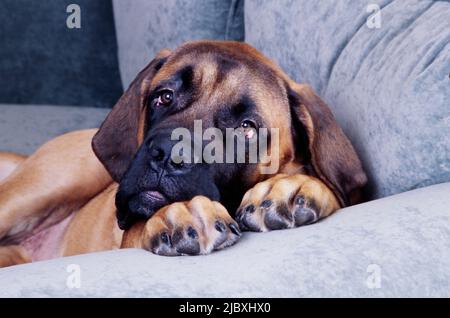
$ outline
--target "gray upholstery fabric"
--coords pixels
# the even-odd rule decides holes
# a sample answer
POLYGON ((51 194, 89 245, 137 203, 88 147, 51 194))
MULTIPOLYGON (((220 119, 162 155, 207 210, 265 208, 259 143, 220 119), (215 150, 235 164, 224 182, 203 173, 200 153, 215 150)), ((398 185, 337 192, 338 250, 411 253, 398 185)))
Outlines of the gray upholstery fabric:
POLYGON ((95 108, 83 107, 85 108, 63 106, 9 105, 4 105, 0 104, 0 151, 10 151, 25 154, 31 154, 40 146, 45 142, 61 134, 75 130, 99 127, 109 110, 104 108, 95 108))
MULTIPOLYGON (((318 223, 297 229, 264 233, 246 233, 236 246, 207 256, 189 257, 160 257, 142 250, 129 249, 82 255, 0 269, 0 297, 136 296, 141 297, 185 296, 209 297, 330 297, 359 296, 450 297, 450 181, 347 208, 318 223), (81 289, 71 289, 66 285, 72 274, 67 271, 70 264, 78 265, 81 271, 81 289)), ((279 63, 295 80, 310 83, 328 103, 356 147, 370 173, 375 198, 434 183, 450 180, 450 100, 449 79, 450 3, 441 1, 393 0, 328 1, 286 0, 246 0, 247 40, 279 63), (365 24, 367 16, 366 5, 378 2, 382 8, 382 29, 369 29, 365 24)), ((174 47, 185 40, 199 38, 242 39, 242 1, 133 0, 127 1, 116 0, 114 4, 120 53, 120 64, 124 87, 161 47, 174 47)), ((0 105, 0 150, 30 153, 45 141, 62 133, 78 129, 98 127, 108 110, 102 109, 68 107, 0 105)))
POLYGON ((130 297, 284 297, 338 297, 349 296, 372 297, 376 296, 407 297, 450 297, 450 283, 450 182, 405 193, 344 209, 316 224, 296 229, 253 234, 245 233, 241 241, 231 248, 207 256, 187 257, 167 257, 157 256, 142 250, 120 250, 76 256, 0 269, 0 297, 51 296, 70 297, 74 296, 91 297, 125 296, 130 297), (66 281, 73 282, 73 269, 79 269, 81 288, 70 289, 66 281), (70 268, 70 263, 80 266, 70 268))
POLYGON ((380 197, 441 182, 450 181, 450 78, 450 1, 350 0, 333 1, 281 0, 247 0, 245 6, 246 40, 279 63, 295 81, 310 83, 329 105, 346 133, 354 144, 369 174, 372 196, 380 197), (367 12, 367 5, 377 3, 381 6, 381 29, 369 28, 366 21, 373 12, 367 12))
POLYGON ((202 0, 198 1, 182 0, 137 0, 129 1, 113 0, 117 38, 119 49, 119 59, 123 85, 126 88, 142 68, 149 63, 158 51, 164 48, 174 49, 185 41, 203 39, 236 40, 244 40, 243 0, 202 0))
POLYGON ((75 106, 112 107, 122 92, 117 55, 117 49, 111 0, 48 0, 44 1, 26 0, 1 0, 0 5, 0 81, 0 103, 71 105, 75 106), (71 14, 66 12, 67 5, 77 3, 81 10, 81 29, 69 29, 66 25, 66 19, 71 14))

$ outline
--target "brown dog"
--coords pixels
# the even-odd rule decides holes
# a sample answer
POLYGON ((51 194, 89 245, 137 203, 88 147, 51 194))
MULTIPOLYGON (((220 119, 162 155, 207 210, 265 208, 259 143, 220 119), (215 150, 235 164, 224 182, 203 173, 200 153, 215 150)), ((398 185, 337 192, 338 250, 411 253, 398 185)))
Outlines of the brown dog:
MULTIPOLYGON (((359 202, 366 177, 356 153, 325 104, 308 86, 294 83, 272 62, 248 45, 235 42, 200 41, 185 44, 174 51, 163 50, 139 74, 115 106, 99 129, 73 132, 53 139, 28 158, 6 153, 0 155, 0 215, 0 266, 4 266, 59 256, 71 255, 123 247, 143 248, 161 255, 188 255, 209 253, 234 244, 241 235, 241 230, 262 231, 290 228, 312 223, 331 214, 341 207, 359 202), (173 160, 170 154, 174 145, 170 133, 180 126, 192 132, 195 119, 202 120, 204 128, 215 127, 221 130, 237 128, 246 134, 261 128, 278 128, 279 149, 268 154, 269 162, 280 162, 276 173, 262 174, 265 163, 186 163, 173 160)), ((269 136, 269 143, 274 143, 274 136, 269 136)))

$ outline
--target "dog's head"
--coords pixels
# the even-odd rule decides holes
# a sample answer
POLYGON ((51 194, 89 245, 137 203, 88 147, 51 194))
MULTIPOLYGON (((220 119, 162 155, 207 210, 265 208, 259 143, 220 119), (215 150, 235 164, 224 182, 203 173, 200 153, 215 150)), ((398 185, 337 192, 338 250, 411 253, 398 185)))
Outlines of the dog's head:
MULTIPOLYGON (((278 67, 256 50, 244 43, 230 42, 200 41, 185 44, 174 51, 163 50, 138 75, 107 117, 93 140, 93 150, 114 179, 120 184, 116 199, 118 221, 121 228, 126 229, 137 219, 148 218, 159 208, 172 202, 189 200, 196 195, 203 195, 223 203, 232 214, 239 203, 245 191, 258 182, 276 173, 302 172, 317 176, 335 193, 342 206, 356 202, 366 178, 354 149, 337 124, 331 112, 321 99, 307 86, 298 84, 289 79, 278 67), (262 128, 268 128, 266 161, 238 160, 239 151, 233 151, 233 158, 215 162, 193 159, 195 150, 186 157, 187 150, 172 152, 179 139, 173 140, 173 132, 177 129, 194 132, 194 120, 200 120, 203 130, 213 127, 227 136, 227 129, 231 128, 242 133, 244 144, 248 145, 251 138, 258 135, 262 128), (264 168, 276 162, 276 172, 263 173, 264 168), (174 157, 174 153, 185 158, 181 160, 174 157), (270 148, 276 141, 277 149, 270 148), (275 127, 277 135, 270 134, 275 127)), ((201 153, 209 144, 203 139, 200 143, 201 153)), ((250 147, 245 147, 245 156, 247 160, 250 147)))

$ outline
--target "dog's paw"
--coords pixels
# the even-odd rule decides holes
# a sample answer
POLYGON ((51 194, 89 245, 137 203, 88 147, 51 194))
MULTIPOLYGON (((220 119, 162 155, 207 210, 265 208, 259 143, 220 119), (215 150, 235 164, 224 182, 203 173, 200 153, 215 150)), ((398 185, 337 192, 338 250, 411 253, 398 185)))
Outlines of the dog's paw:
POLYGON ((174 203, 161 209, 146 222, 142 237, 144 248, 156 254, 169 256, 190 255, 207 254, 216 250, 220 250, 237 242, 241 235, 239 227, 226 210, 220 203, 212 201, 202 196, 198 196, 187 202, 174 203))
POLYGON ((296 174, 298 175, 277 175, 256 185, 246 193, 236 214, 236 218, 242 230, 258 231, 260 232, 290 228, 296 227, 313 223, 320 219, 329 215, 340 207, 336 198, 329 188, 318 179, 305 175, 296 174))

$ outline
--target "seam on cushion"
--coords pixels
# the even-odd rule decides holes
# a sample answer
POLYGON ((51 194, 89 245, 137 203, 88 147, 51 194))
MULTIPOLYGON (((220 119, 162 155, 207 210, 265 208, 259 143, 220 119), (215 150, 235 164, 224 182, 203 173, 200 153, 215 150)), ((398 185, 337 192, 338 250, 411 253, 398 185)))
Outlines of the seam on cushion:
MULTIPOLYGON (((366 23, 367 18, 363 14, 362 19, 363 19, 363 23, 359 25, 353 34, 345 41, 339 46, 338 51, 334 58, 331 60, 329 70, 327 76, 327 81, 326 86, 324 90, 326 92, 328 88, 329 82, 334 70, 334 68, 342 54, 347 47, 350 43, 351 41, 366 23)), ((384 6, 380 7, 380 12, 387 6, 395 2, 395 0, 385 4, 384 6)))
MULTIPOLYGON (((389 42, 388 44, 392 43, 397 37, 401 36, 400 42, 405 41, 403 40, 407 39, 414 29, 414 25, 422 15, 426 13, 435 3, 436 2, 430 1, 429 6, 428 6, 422 11, 412 18, 408 24, 402 27, 402 29, 395 33, 390 37, 386 40, 389 42)), ((380 40, 369 50, 373 52, 378 46, 386 37, 386 36, 381 37, 383 38, 378 39, 380 40)), ((362 62, 352 78, 353 81, 359 74, 361 68, 362 62)), ((379 65, 379 63, 375 63, 374 67, 379 65)), ((413 72, 413 67, 410 71, 410 73, 413 72)), ((397 53, 395 49, 393 53, 397 53)), ((401 43, 398 44, 399 47, 401 43)))
POLYGON ((416 16, 412 17, 411 16, 410 22, 406 25, 408 26, 403 26, 399 31, 389 35, 387 33, 379 38, 377 42, 371 47, 369 47, 364 51, 370 51, 366 54, 364 54, 364 57, 357 64, 357 70, 353 75, 351 79, 352 79, 352 81, 359 75, 361 68, 364 62, 371 54, 383 41, 384 40, 388 41, 388 43, 391 43, 394 39, 400 35, 404 35, 405 30, 406 31, 410 32, 413 30, 409 30, 412 24, 431 7, 434 3, 433 1, 430 1, 428 6, 422 11, 417 14, 416 16))
MULTIPOLYGON (((429 49, 428 48, 424 54, 426 61, 424 65, 418 74, 418 76, 421 76, 436 60, 444 50, 450 43, 446 41, 450 39, 448 35, 442 43, 438 45, 432 45, 429 49), (426 59, 426 55, 431 51, 437 51, 428 59, 426 59)), ((431 6, 427 9, 428 11, 431 7, 431 6)))
POLYGON ((437 48, 432 46, 425 54, 425 55, 430 51, 437 50, 432 58, 429 59, 424 65, 418 75, 419 76, 423 75, 426 71, 436 60, 444 50, 445 49, 450 45, 450 42, 446 42, 444 41, 441 45, 437 45, 437 48))
POLYGON ((231 0, 227 18, 225 33, 225 40, 229 40, 230 38, 230 30, 235 18, 235 15, 237 11, 237 9, 240 3, 240 0, 231 0))

